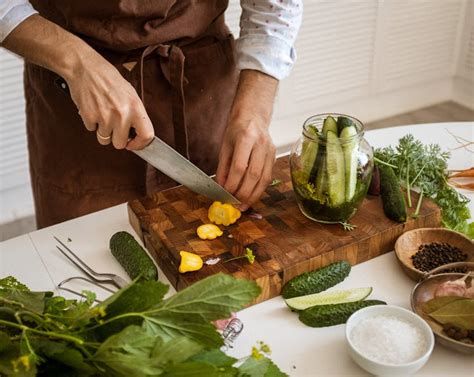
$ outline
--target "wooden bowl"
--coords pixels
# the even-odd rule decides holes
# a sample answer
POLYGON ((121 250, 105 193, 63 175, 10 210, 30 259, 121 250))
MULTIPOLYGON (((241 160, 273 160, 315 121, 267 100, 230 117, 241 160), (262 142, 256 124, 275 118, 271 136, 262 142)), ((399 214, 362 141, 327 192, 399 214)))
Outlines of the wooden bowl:
MULTIPOLYGON (((442 325, 433 320, 423 309, 424 304, 433 298, 438 285, 447 281, 452 281, 462 277, 466 274, 461 273, 447 272, 443 272, 443 269, 450 268, 466 268, 470 271, 474 271, 474 262, 459 262, 446 265, 433 270, 433 274, 426 274, 424 278, 413 288, 411 295, 411 304, 413 311, 425 320, 431 328, 436 338, 436 342, 445 346, 458 352, 466 353, 474 355, 474 344, 471 344, 455 340, 444 334, 442 325)), ((474 278, 469 276, 466 280, 467 285, 474 285, 474 278)))
POLYGON ((468 255, 466 262, 474 262, 474 242, 462 234, 454 231, 443 228, 420 228, 403 233, 397 240, 395 244, 395 253, 400 264, 404 272, 413 280, 418 281, 423 278, 425 272, 418 270, 413 266, 412 257, 418 250, 419 246, 423 244, 436 242, 441 243, 447 243, 459 249, 468 255))

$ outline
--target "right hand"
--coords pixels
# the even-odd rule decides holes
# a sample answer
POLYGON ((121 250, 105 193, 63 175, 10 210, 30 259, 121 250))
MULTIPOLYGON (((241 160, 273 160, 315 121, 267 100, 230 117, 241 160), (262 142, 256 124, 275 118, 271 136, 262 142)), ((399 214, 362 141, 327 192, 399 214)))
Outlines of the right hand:
POLYGON ((107 145, 112 142, 113 146, 118 149, 138 150, 143 148, 149 144, 154 136, 154 129, 141 100, 132 85, 125 80, 114 66, 101 57, 97 59, 92 59, 92 63, 75 71, 71 77, 66 78, 72 98, 78 109, 87 130, 97 133, 98 142, 103 145, 107 145), (129 139, 130 128, 135 130, 136 135, 133 139, 129 139))

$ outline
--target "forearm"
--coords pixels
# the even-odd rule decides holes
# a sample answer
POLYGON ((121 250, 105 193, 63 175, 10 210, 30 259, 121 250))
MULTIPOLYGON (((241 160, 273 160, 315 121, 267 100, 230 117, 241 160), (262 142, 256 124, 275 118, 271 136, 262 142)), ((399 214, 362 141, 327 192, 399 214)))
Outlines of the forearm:
POLYGON ((67 80, 79 73, 85 66, 94 67, 94 62, 101 63, 106 62, 100 55, 85 42, 68 31, 38 15, 34 15, 21 22, 5 39, 1 45, 5 48, 21 56, 26 60, 55 72, 67 80))
POLYGON ((250 116, 261 119, 261 122, 251 123, 262 125, 268 127, 270 122, 279 81, 271 76, 255 70, 243 70, 240 74, 239 82, 231 113, 230 122, 234 119, 246 118, 250 116))

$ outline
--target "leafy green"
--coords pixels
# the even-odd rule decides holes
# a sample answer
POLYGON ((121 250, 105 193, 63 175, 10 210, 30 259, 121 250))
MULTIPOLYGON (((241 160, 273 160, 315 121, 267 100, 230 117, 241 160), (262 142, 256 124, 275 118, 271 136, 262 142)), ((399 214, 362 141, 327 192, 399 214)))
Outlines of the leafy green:
POLYGON ((250 357, 241 365, 240 369, 243 374, 247 377, 277 377, 286 376, 286 374, 282 373, 274 363, 270 359, 266 358, 257 359, 250 357))
POLYGON ((0 279, 0 292, 1 290, 10 289, 14 289, 20 291, 29 291, 30 289, 24 284, 20 283, 17 279, 12 276, 7 276, 7 277, 0 279))
POLYGON ((418 216, 418 211, 423 197, 430 197, 441 209, 443 226, 461 232, 474 239, 474 223, 469 224, 470 213, 467 206, 469 199, 447 184, 447 162, 450 156, 449 152, 442 151, 440 146, 435 144, 425 145, 410 134, 401 138, 395 148, 389 147, 376 149, 374 154, 378 163, 383 164, 388 164, 394 168, 401 183, 407 189, 408 206, 412 208, 411 188, 417 188, 421 194, 414 216, 418 216))
POLYGON ((261 290, 254 282, 237 279, 227 275, 217 274, 201 281, 164 300, 168 287, 158 281, 134 281, 98 305, 94 305, 95 295, 91 292, 83 292, 84 298, 80 300, 69 300, 59 296, 54 296, 49 292, 28 292, 16 283, 0 290, 0 376, 8 376, 107 376, 145 377, 156 376, 276 376, 283 375, 266 356, 267 346, 262 344, 256 353, 239 360, 230 357, 221 351, 222 338, 213 325, 212 321, 229 317, 231 313, 239 310, 256 298, 261 290), (251 361, 256 356, 257 362, 251 361))

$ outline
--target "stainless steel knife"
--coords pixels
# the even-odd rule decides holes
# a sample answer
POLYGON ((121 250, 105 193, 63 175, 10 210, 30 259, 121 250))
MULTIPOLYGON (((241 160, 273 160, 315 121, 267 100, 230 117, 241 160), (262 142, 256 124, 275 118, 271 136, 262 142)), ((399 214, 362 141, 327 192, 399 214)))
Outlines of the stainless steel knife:
POLYGON ((174 180, 187 187, 193 191, 215 201, 237 205, 241 203, 232 195, 205 173, 175 150, 155 136, 153 140, 146 148, 134 152, 143 159, 156 168, 174 180))

